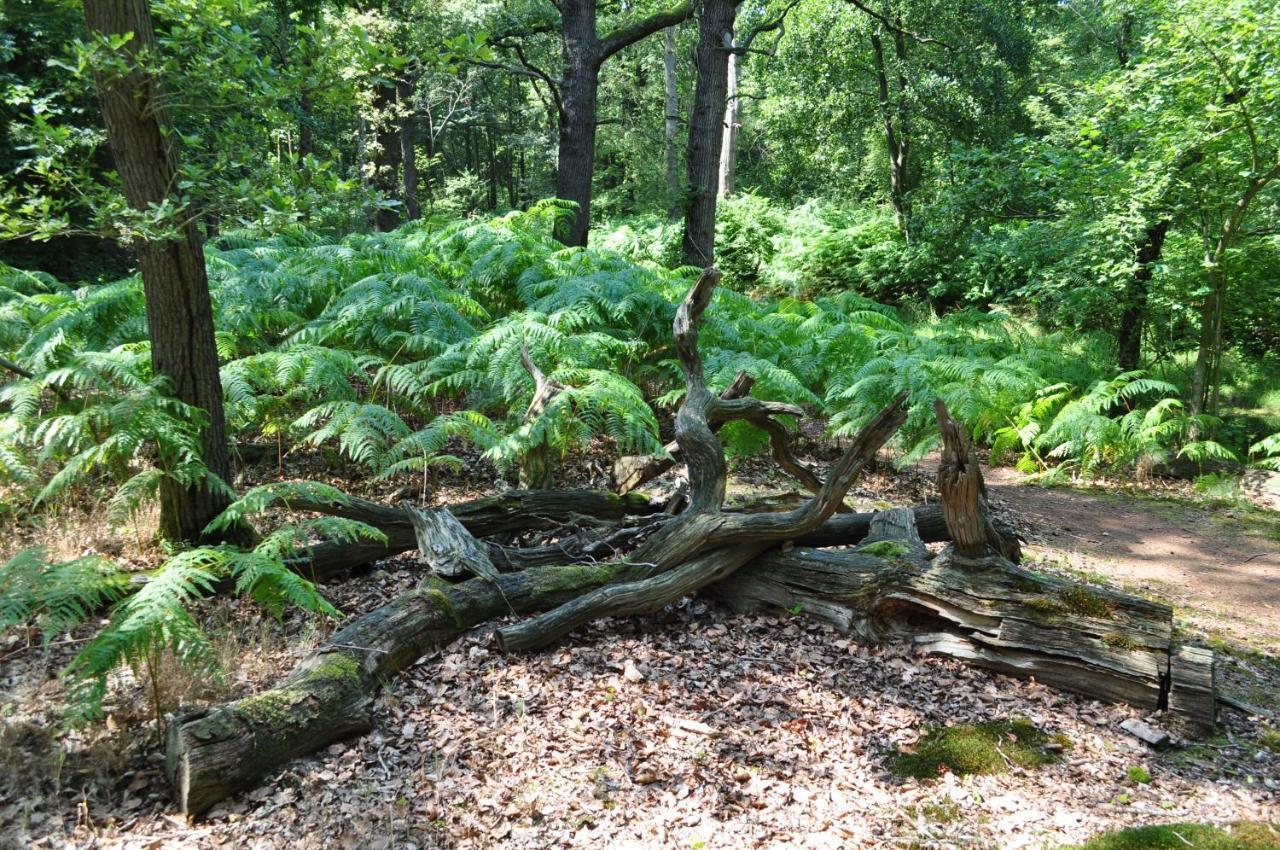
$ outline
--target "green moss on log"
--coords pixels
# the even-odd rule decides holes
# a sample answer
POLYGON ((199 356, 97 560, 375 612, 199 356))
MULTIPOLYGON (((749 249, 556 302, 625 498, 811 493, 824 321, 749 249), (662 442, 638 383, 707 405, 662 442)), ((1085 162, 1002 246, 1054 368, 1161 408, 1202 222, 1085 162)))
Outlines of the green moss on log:
POLYGON ((1060 589, 1057 594, 1062 602, 1071 612, 1097 618, 1107 618, 1111 616, 1114 610, 1113 603, 1082 585, 1072 585, 1060 589))
POLYGON ((1121 632, 1115 631, 1103 633, 1100 638, 1102 642, 1108 646, 1121 649, 1132 650, 1142 649, 1143 645, 1129 636, 1121 632))
POLYGON ((910 553, 909 547, 899 542, 883 540, 869 543, 858 548, 861 553, 886 560, 903 557, 910 553))

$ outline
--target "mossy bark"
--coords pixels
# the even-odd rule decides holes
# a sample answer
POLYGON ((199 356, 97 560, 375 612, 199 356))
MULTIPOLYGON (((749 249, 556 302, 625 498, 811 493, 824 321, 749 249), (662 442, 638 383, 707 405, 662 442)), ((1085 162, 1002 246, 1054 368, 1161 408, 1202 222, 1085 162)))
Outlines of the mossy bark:
POLYGON ((214 708, 174 718, 170 724, 165 767, 182 813, 197 817, 223 798, 253 784, 260 776, 298 757, 372 727, 372 703, 383 683, 435 647, 452 640, 467 629, 513 610, 522 613, 551 608, 604 584, 637 578, 644 569, 625 563, 542 567, 500 576, 496 582, 478 577, 454 586, 433 577, 372 612, 355 619, 297 665, 292 673, 270 690, 214 708))

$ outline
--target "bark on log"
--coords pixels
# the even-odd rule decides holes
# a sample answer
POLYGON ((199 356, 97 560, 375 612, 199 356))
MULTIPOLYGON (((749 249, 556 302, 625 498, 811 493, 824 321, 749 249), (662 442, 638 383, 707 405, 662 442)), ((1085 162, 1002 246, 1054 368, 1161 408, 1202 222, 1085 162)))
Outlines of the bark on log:
MULTIPOLYGON (((768 608, 804 611, 866 641, 890 635, 910 636, 920 649, 1103 700, 1171 712, 1200 730, 1215 723, 1215 685, 1212 652, 1176 645, 1170 607, 1119 592, 1079 584, 1022 569, 997 556, 957 561, 948 550, 930 561, 920 556, 921 546, 911 510, 890 511, 897 534, 875 534, 855 551, 834 552, 800 548, 766 553, 708 592, 744 612, 768 608)), ((888 527, 878 515, 872 526, 888 527)))
POLYGON ((605 583, 634 577, 638 567, 626 563, 545 567, 502 575, 495 581, 479 577, 453 586, 434 576, 383 606, 352 621, 300 663, 290 675, 269 691, 228 704, 170 719, 165 766, 181 812, 197 817, 218 801, 254 783, 263 774, 330 743, 371 729, 373 700, 383 683, 433 648, 447 642, 473 626, 512 610, 533 611, 557 604, 605 583))
MULTIPOLYGON (((579 516, 619 521, 628 515, 651 515, 661 510, 641 494, 618 495, 607 491, 553 490, 526 491, 515 490, 450 506, 449 510, 474 537, 481 538, 503 533, 555 528, 579 516)), ((297 571, 315 581, 326 581, 342 571, 412 550, 418 546, 411 517, 404 509, 348 495, 342 501, 289 500, 287 506, 292 509, 353 519, 376 527, 387 536, 387 541, 361 540, 348 543, 322 543, 312 547, 294 566, 297 571)))

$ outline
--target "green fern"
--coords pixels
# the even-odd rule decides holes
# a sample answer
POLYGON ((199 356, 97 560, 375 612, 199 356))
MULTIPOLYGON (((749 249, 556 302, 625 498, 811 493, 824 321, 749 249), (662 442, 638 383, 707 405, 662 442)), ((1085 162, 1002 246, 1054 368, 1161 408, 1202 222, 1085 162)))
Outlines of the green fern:
POLYGON ((25 549, 0 566, 0 631, 29 622, 41 633, 46 642, 70 630, 125 594, 129 586, 129 576, 109 559, 94 555, 63 561, 50 561, 44 548, 25 549))

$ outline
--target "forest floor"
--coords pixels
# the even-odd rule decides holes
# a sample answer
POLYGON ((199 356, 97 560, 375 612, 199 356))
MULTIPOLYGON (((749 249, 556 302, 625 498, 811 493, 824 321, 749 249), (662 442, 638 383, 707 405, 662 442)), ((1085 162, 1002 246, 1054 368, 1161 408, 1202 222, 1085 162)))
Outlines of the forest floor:
MULTIPOLYGON (((865 647, 801 616, 740 616, 694 599, 647 618, 597 624, 547 652, 507 657, 493 651, 485 629, 470 633, 419 662, 377 699, 375 732, 299 760, 191 826, 173 812, 161 770, 161 749, 143 685, 127 673, 112 690, 106 724, 67 732, 57 722, 66 695, 57 674, 77 645, 27 648, 19 638, 0 639, 0 847, 201 848, 667 847, 678 848, 1055 848, 1107 830, 1150 823, 1280 821, 1280 724, 1225 709, 1218 735, 1161 752, 1150 750, 1118 727, 1140 713, 914 653, 905 643, 865 647), (993 775, 903 779, 892 772, 896 751, 909 751, 933 726, 1024 717, 1066 746, 1057 762, 993 775)), ((1280 713, 1280 516, 1238 500, 1211 503, 1175 483, 1042 489, 1008 469, 987 472, 993 502, 1027 535, 1026 560, 1034 569, 1082 575, 1172 603, 1188 638, 1221 652, 1224 691, 1275 716, 1280 713)), ((263 689, 334 627, 290 615, 278 623, 243 602, 204 602, 227 673, 220 684, 165 670, 163 697, 168 705, 226 699, 263 689)), ((323 590, 343 611, 359 614, 416 583, 416 559, 404 556, 323 590)), ((859 481, 849 500, 862 509, 924 502, 933 489, 927 464, 902 473, 883 468, 859 481)), ((737 463, 729 499, 770 494, 782 503, 796 496, 766 462, 737 463)), ((584 463, 573 478, 584 486, 602 484, 603 466, 584 463)), ((470 481, 439 495, 447 503, 488 488, 470 481)), ((87 540, 71 523, 60 533, 87 540)))

